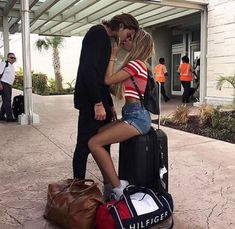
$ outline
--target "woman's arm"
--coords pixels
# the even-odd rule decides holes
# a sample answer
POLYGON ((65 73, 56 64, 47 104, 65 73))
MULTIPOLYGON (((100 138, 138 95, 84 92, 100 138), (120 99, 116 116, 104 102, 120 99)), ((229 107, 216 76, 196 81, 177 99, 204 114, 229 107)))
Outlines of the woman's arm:
POLYGON ((113 73, 114 61, 109 61, 108 67, 106 71, 105 78, 105 84, 110 85, 118 83, 123 81, 130 77, 130 74, 127 72, 123 70, 122 69, 115 73, 113 73))
POLYGON ((114 72, 114 65, 117 59, 117 56, 120 49, 120 43, 118 43, 114 42, 112 47, 112 51, 108 66, 106 72, 105 77, 105 81, 104 79, 105 84, 110 85, 118 83, 123 81, 130 77, 130 74, 122 69, 115 73, 114 72))

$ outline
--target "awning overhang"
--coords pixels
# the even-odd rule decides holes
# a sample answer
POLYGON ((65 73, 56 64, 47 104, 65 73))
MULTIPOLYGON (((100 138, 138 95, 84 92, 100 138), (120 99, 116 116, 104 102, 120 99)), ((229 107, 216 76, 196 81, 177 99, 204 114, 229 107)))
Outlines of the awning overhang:
MULTIPOLYGON (((92 25, 99 23, 103 20, 107 20, 117 14, 124 13, 129 13, 136 17, 139 22, 141 27, 145 28, 155 26, 159 26, 164 23, 189 15, 196 13, 203 10, 207 4, 207 1, 201 0, 196 1, 170 0, 147 0, 143 1, 125 0, 43 0, 29 0, 29 7, 30 33, 45 35, 74 36, 83 36, 92 25)), ((0 17, 8 17, 9 32, 11 33, 21 32, 21 23, 20 0, 0 0, 0 17)), ((3 28, 3 20, 0 20, 0 28, 3 28)))

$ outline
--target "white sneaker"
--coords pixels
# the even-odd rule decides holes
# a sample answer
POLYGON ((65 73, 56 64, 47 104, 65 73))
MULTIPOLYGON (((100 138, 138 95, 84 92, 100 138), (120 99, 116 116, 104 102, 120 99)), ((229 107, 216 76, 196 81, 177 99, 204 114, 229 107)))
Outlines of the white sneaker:
POLYGON ((120 200, 120 198, 123 194, 123 190, 129 185, 129 182, 125 180, 120 180, 120 184, 119 187, 116 187, 112 189, 114 195, 113 195, 115 200, 120 200))

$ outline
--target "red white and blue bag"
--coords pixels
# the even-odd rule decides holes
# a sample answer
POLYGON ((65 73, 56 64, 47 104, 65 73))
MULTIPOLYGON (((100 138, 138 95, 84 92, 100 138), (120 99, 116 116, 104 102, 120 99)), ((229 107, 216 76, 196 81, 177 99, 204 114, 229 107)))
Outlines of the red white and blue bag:
MULTIPOLYGON (((168 193, 159 194, 155 194, 152 190, 144 187, 129 185, 124 191, 121 200, 117 201, 112 201, 102 205, 98 208, 96 216, 96 229, 145 229, 150 228, 165 221, 171 217, 173 212, 173 201, 171 195, 168 193)), ((173 228, 173 219, 168 226, 163 228, 168 229, 173 228)))

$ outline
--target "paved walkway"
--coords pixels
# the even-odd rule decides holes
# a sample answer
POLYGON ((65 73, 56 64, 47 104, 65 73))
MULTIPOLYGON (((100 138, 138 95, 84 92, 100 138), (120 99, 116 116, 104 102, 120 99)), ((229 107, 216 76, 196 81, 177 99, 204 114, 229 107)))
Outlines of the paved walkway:
MULTIPOLYGON (((13 123, 0 122, 0 229, 56 229, 42 217, 46 201, 47 184, 58 180, 72 177, 72 156, 76 141, 77 112, 73 107, 73 97, 69 95, 65 96, 55 96, 45 97, 34 95, 34 111, 40 115, 41 123, 37 125, 23 126, 13 123)), ((170 191, 173 195, 175 206, 175 229, 235 229, 235 220, 234 216, 235 208, 235 146, 231 144, 167 128, 162 128, 168 134, 170 181, 170 191)), ((95 180, 101 185, 101 175, 95 163, 90 156, 87 173, 87 177, 95 180)), ((180 102, 173 98, 169 103, 163 103, 163 114, 169 114, 180 102)), ((112 154, 116 167, 118 160, 118 143, 112 146, 112 154)))

